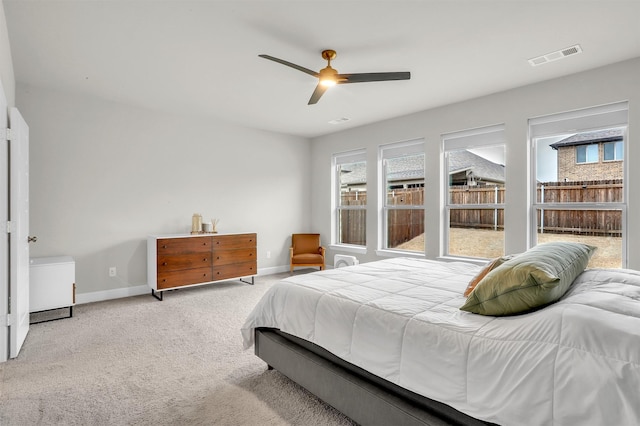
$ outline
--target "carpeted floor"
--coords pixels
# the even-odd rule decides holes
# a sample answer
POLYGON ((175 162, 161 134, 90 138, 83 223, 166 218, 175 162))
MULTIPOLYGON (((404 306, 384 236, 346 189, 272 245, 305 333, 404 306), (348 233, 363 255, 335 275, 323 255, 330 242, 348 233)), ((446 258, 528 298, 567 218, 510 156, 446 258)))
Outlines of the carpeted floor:
POLYGON ((255 286, 231 282, 166 292, 162 303, 149 295, 75 306, 73 318, 32 325, 19 357, 0 364, 0 425, 329 425, 353 425, 349 420, 276 371, 268 371, 265 364, 253 354, 253 349, 243 352, 240 329, 247 315, 268 287, 289 273, 257 277, 255 286))

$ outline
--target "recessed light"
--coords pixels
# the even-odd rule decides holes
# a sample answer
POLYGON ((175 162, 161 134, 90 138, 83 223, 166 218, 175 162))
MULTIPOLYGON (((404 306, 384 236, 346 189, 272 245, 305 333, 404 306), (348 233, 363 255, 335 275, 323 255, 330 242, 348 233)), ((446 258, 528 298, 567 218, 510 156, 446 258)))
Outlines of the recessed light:
POLYGON ((327 123, 332 124, 340 124, 350 120, 349 118, 341 117, 343 118, 339 118, 331 120, 327 123))

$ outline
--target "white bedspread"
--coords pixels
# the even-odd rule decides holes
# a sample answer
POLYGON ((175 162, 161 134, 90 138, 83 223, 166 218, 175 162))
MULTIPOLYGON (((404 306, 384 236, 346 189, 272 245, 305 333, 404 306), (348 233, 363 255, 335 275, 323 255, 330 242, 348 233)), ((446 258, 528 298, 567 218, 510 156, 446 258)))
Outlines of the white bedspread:
POLYGON ((347 361, 414 392, 445 403, 473 417, 504 425, 640 425, 640 271, 595 269, 583 272, 559 302, 533 313, 501 318, 477 315, 458 310, 465 300, 462 294, 468 282, 479 270, 478 266, 460 262, 449 263, 407 258, 397 258, 291 277, 273 285, 247 319, 242 331, 245 348, 252 346, 254 327, 273 327, 315 343, 347 361))

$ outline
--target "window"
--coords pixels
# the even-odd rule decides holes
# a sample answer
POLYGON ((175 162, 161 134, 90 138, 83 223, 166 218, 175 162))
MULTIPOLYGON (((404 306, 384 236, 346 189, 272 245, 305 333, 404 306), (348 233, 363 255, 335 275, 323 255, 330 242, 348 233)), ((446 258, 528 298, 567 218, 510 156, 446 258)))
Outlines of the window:
POLYGON ((424 142, 421 140, 380 146, 380 163, 382 182, 381 189, 382 215, 380 224, 382 240, 379 245, 383 249, 389 249, 419 252, 424 253, 425 248, 424 227, 424 164, 424 142))
POLYGON ((598 162, 598 145, 590 144, 592 145, 582 145, 576 147, 576 163, 591 163, 598 162))
POLYGON ((505 153, 505 139, 503 126, 492 126, 483 128, 443 135, 444 155, 445 166, 443 170, 446 175, 443 180, 445 187, 445 229, 444 254, 448 256, 483 258, 494 258, 504 254, 504 208, 506 181, 504 161, 505 153))
POLYGON ((334 180, 334 198, 333 243, 358 246, 366 246, 366 219, 367 187, 366 152, 362 150, 348 153, 335 154, 333 158, 334 180))
POLYGON ((604 143, 603 147, 604 155, 604 161, 614 161, 623 159, 623 141, 616 141, 614 142, 610 142, 604 143))
POLYGON ((533 119, 529 121, 532 151, 532 204, 531 237, 532 245, 557 240, 582 242, 597 247, 588 267, 620 268, 626 266, 626 213, 625 162, 623 158, 623 146, 626 130, 628 111, 627 103, 624 102, 533 119), (602 146, 602 158, 606 161, 587 164, 602 146), (574 145, 577 155, 578 165, 571 161, 574 145), (581 157, 581 147, 586 154, 581 157), (595 150, 595 154, 590 154, 588 150, 595 150))

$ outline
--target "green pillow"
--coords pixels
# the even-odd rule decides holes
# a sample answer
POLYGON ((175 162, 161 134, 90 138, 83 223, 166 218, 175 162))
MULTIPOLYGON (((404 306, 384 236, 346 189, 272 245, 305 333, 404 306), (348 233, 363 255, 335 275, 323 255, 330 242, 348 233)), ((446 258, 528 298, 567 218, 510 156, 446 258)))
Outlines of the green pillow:
POLYGON ((538 245, 504 263, 486 275, 469 295, 465 303, 460 309, 466 311, 484 315, 501 316, 524 313, 554 302, 562 297, 575 279, 586 267, 592 254, 596 248, 585 244, 565 242, 553 242, 538 245))

